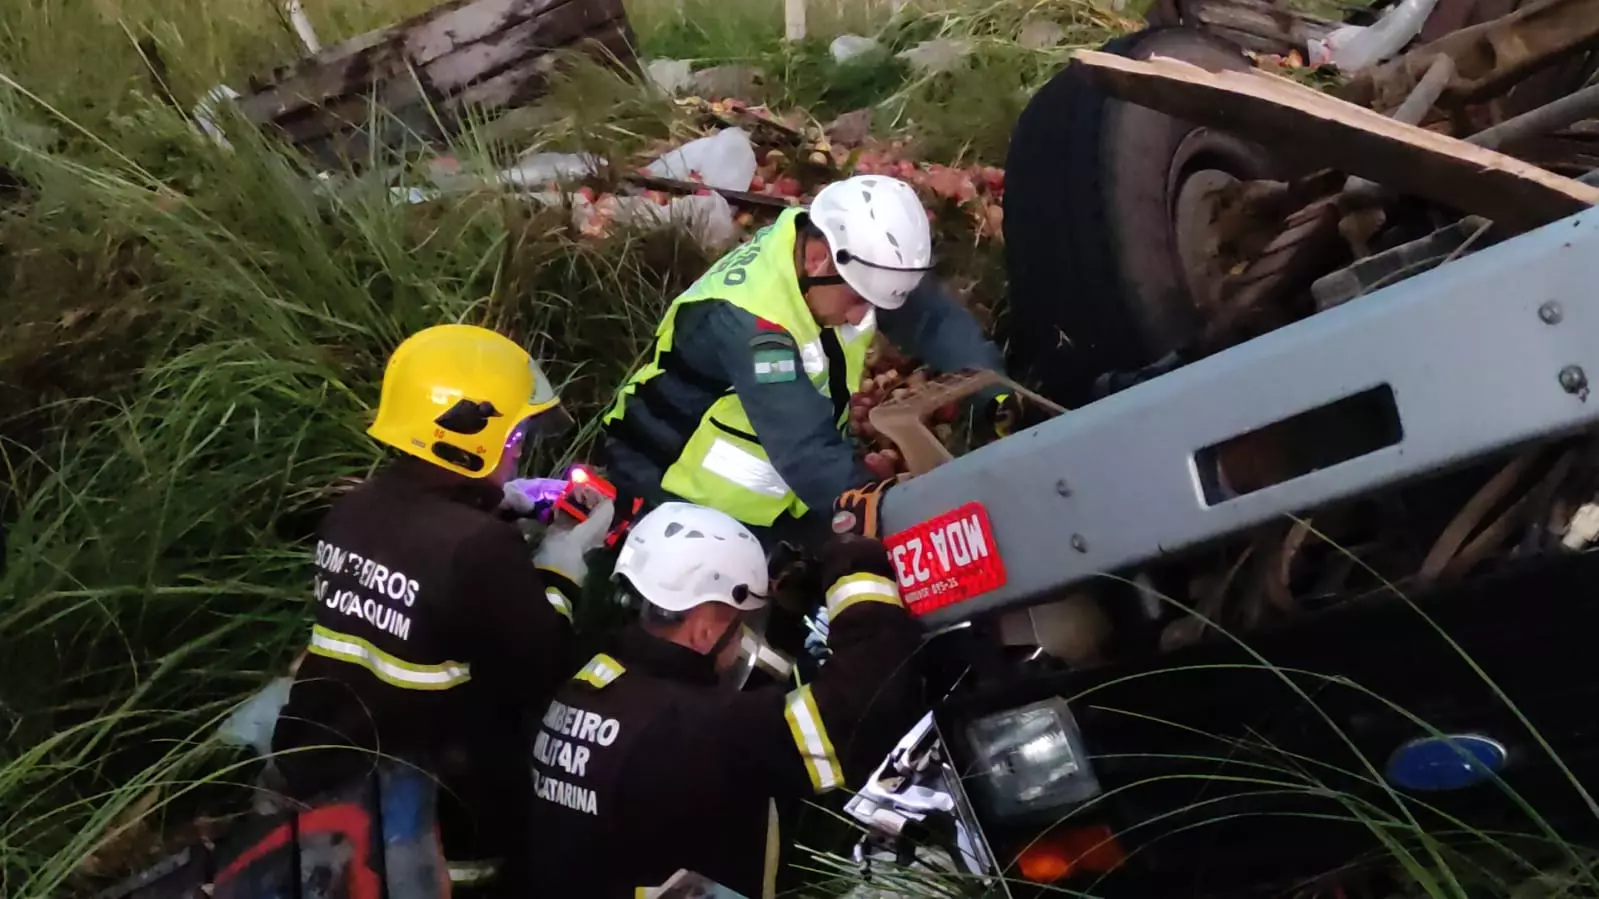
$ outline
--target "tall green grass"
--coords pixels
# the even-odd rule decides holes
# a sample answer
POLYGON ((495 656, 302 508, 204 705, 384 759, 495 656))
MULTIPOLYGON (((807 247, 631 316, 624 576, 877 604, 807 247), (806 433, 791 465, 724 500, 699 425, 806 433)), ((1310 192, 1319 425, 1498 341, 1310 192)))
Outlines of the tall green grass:
MULTIPOLYGON (((19 300, 57 315, 82 305, 86 321, 140 321, 136 333, 107 327, 72 349, 79 378, 2 445, 9 481, 9 552, 0 590, 0 866, 8 896, 54 896, 88 857, 117 809, 151 789, 154 770, 170 768, 166 781, 208 775, 216 748, 207 737, 221 711, 280 671, 305 637, 303 542, 333 494, 373 468, 380 455, 365 435, 384 358, 406 334, 439 321, 476 321, 510 333, 542 357, 580 420, 588 421, 646 344, 659 309, 708 262, 704 252, 680 233, 622 234, 600 245, 577 240, 560 209, 541 211, 489 190, 426 206, 396 205, 382 180, 339 177, 325 180, 245 128, 234 129, 229 153, 191 132, 178 114, 150 99, 133 108, 143 130, 115 142, 85 129, 85 153, 42 147, 29 139, 29 120, 72 130, 13 82, 10 113, 0 126, 9 164, 34 186, 35 196, 9 213, 5 251, 12 284, 32 283, 37 265, 74 272, 92 249, 141 260, 137 272, 102 296, 50 296, 47 280, 19 300)), ((50 356, 49 328, 7 332, 12 353, 50 356)), ((540 448, 532 465, 546 468, 575 451, 587 434, 571 443, 540 448)))

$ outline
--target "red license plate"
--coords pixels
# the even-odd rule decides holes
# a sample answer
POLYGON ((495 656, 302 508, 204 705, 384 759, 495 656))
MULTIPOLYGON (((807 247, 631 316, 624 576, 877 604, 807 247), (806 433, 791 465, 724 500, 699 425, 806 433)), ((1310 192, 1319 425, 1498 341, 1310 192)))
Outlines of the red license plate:
POLYGON ((986 509, 979 502, 972 502, 885 538, 885 543, 896 568, 902 595, 909 609, 917 616, 1000 587, 1006 583, 1006 572, 995 543, 986 509))

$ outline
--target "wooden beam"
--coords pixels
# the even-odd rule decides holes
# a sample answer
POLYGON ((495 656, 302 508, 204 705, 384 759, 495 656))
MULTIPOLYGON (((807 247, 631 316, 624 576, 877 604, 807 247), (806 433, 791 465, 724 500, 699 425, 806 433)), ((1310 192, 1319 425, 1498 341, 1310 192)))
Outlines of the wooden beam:
POLYGON ((1269 0, 1188 0, 1183 6, 1184 17, 1188 24, 1215 32, 1257 52, 1286 54, 1296 48, 1302 50, 1310 39, 1322 40, 1336 27, 1333 23, 1311 16, 1294 13, 1269 0))
POLYGON ((702 183, 665 178, 637 173, 628 173, 623 176, 623 180, 648 188, 684 195, 694 195, 703 190, 717 193, 735 205, 778 210, 786 209, 798 203, 797 199, 786 198, 751 192, 711 187, 702 183))
POLYGON ((356 37, 252 81, 250 93, 237 102, 248 120, 274 129, 329 165, 341 157, 364 158, 372 140, 384 145, 400 145, 414 139, 437 140, 455 131, 461 115, 473 107, 492 112, 522 105, 542 94, 553 71, 551 50, 578 46, 635 70, 634 37, 621 0, 450 0, 412 19, 356 37), (376 118, 376 135, 365 134, 371 119, 376 118))
POLYGON ((1507 156, 1434 132, 1397 122, 1371 110, 1350 104, 1282 77, 1259 71, 1211 72, 1184 62, 1163 58, 1140 61, 1096 51, 1079 51, 1076 56, 1110 95, 1194 123, 1224 130, 1246 139, 1292 151, 1300 162, 1337 169, 1463 212, 1480 214, 1513 229, 1526 230, 1599 204, 1599 189, 1507 156))

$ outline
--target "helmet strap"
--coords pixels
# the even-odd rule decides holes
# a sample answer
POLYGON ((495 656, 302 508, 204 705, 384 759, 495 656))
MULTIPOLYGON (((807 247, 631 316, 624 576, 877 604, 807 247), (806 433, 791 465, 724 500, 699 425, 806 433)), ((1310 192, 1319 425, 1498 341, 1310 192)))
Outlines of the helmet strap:
POLYGON ((799 289, 802 296, 806 295, 812 286, 834 286, 846 283, 841 274, 814 276, 809 275, 804 269, 805 252, 811 239, 815 239, 814 235, 805 233, 802 229, 800 237, 799 256, 797 263, 797 280, 799 289))
POLYGON ((707 653, 708 657, 714 660, 718 658, 734 634, 740 630, 742 623, 743 615, 735 616, 712 647, 707 653))
POLYGON ((812 286, 826 286, 841 285, 845 283, 845 279, 840 275, 812 276, 801 274, 798 279, 798 284, 801 294, 805 295, 812 286))

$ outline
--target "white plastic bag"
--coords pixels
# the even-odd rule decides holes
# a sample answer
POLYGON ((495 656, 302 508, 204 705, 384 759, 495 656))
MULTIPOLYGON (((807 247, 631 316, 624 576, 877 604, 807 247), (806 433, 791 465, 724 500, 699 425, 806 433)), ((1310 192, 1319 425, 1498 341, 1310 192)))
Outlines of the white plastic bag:
POLYGON ((841 64, 877 49, 881 45, 876 39, 853 34, 846 34, 836 37, 828 47, 835 62, 841 64))
POLYGON ((679 94, 690 86, 691 82, 690 62, 681 60, 659 59, 647 63, 646 72, 649 79, 654 85, 667 94, 679 94))
POLYGON ((286 676, 274 679, 238 708, 219 728, 218 737, 228 745, 253 747, 260 756, 268 756, 271 751, 271 740, 275 724, 282 708, 288 701, 294 678, 286 676))
POLYGON ((499 172, 500 181, 522 188, 540 187, 551 182, 580 179, 595 173, 602 167, 603 162, 590 154, 538 153, 518 160, 517 165, 499 172))
POLYGON ((743 191, 748 189, 757 169, 757 162, 754 150, 747 133, 738 128, 727 128, 710 137, 697 139, 665 154, 650 164, 646 170, 651 175, 685 181, 699 180, 709 186, 727 190, 743 191))
POLYGON ((896 56, 906 61, 914 71, 924 74, 934 74, 952 71, 961 65, 972 52, 972 42, 963 39, 947 38, 939 38, 918 43, 915 47, 899 52, 896 56))
POLYGON ((225 102, 230 103, 241 96, 237 91, 225 84, 220 84, 211 88, 192 110, 191 115, 195 123, 202 132, 224 149, 231 150, 232 146, 215 120, 216 111, 219 104, 225 102))
POLYGON ((1373 26, 1343 26, 1330 33, 1325 41, 1310 41, 1307 47, 1309 64, 1317 66, 1330 62, 1342 72, 1355 72, 1377 64, 1399 53, 1421 30, 1438 0, 1403 0, 1399 5, 1390 9, 1373 26))

